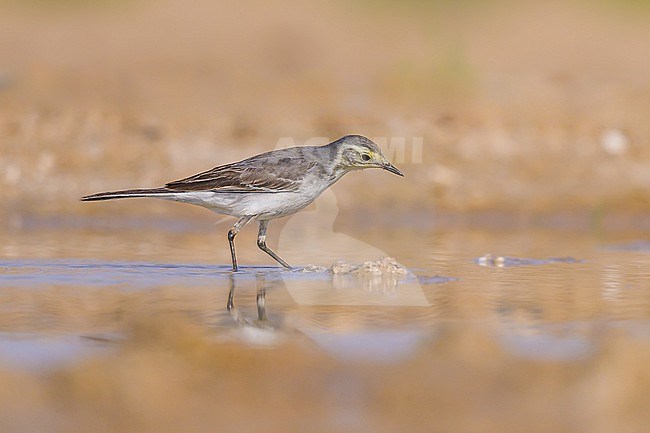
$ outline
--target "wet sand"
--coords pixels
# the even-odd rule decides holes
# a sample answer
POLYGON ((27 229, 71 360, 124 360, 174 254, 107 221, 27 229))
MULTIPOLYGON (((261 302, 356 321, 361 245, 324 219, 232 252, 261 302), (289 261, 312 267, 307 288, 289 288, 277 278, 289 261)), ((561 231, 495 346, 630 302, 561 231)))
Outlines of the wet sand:
POLYGON ((253 233, 239 239, 243 271, 231 274, 224 244, 195 242, 212 226, 196 226, 173 232, 162 227, 138 230, 138 235, 106 234, 81 227, 77 230, 47 227, 2 238, 19 239, 1 262, 0 370, 3 431, 249 431, 253 429, 276 431, 431 431, 432 426, 441 431, 643 431, 647 422, 646 404, 650 380, 650 305, 646 270, 650 261, 650 247, 638 238, 616 243, 609 237, 548 230, 437 230, 433 226, 418 233, 403 233, 399 242, 386 242, 381 234, 351 225, 336 235, 355 237, 360 246, 388 252, 408 266, 408 276, 385 275, 369 279, 319 270, 307 272, 302 267, 319 262, 335 241, 304 250, 293 271, 277 268, 255 247, 253 233), (28 258, 33 243, 73 245, 79 258, 72 258, 66 249, 46 257, 28 258), (485 261, 486 252, 508 259, 485 261), (229 294, 234 305, 227 309, 229 294))

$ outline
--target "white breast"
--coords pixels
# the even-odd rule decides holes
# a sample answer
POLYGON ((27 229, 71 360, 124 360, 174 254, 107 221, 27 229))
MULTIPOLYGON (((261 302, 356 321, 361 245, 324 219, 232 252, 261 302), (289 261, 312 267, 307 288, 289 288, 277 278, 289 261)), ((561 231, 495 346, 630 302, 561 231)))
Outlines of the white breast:
POLYGON ((302 209, 311 203, 339 177, 327 183, 323 183, 317 176, 313 175, 303 181, 302 187, 295 192, 261 193, 229 193, 209 191, 197 191, 173 193, 167 196, 158 196, 162 198, 201 206, 220 214, 240 217, 245 216, 256 216, 260 219, 272 219, 292 214, 302 209))

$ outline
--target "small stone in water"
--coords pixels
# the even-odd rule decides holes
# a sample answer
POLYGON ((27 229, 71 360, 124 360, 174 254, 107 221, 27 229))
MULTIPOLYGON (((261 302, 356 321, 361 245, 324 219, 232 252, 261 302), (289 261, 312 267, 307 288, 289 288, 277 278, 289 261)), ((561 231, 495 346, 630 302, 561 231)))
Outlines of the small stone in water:
POLYGON ((335 274, 345 274, 350 273, 357 269, 358 267, 353 265, 349 262, 343 261, 344 260, 339 260, 335 262, 334 262, 332 266, 331 267, 332 272, 335 274))
POLYGON ((491 267, 505 267, 505 257, 501 256, 494 257, 493 255, 488 253, 478 258, 476 261, 480 266, 491 267))
POLYGON ((375 261, 365 261, 362 265, 358 266, 346 261, 338 261, 333 264, 331 268, 332 272, 336 274, 359 273, 374 275, 391 275, 404 276, 408 274, 408 269, 391 257, 383 257, 375 261))
POLYGON ((326 267, 314 265, 313 264, 309 264, 302 268, 301 272, 308 273, 317 273, 324 272, 328 269, 326 267))

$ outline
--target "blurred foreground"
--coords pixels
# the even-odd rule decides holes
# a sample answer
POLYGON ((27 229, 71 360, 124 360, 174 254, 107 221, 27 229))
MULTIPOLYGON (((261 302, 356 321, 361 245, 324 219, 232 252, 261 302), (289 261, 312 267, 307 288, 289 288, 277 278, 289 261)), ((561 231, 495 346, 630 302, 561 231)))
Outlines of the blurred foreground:
POLYGON ((51 431, 70 432, 103 432, 248 431, 323 432, 342 431, 375 432, 411 431, 550 432, 578 432, 645 431, 648 420, 645 403, 650 389, 647 363, 650 358, 650 343, 617 330, 602 333, 593 356, 567 361, 514 357, 486 325, 437 326, 434 337, 420 345, 413 357, 401 362, 361 364, 338 360, 291 340, 260 349, 227 342, 214 342, 211 335, 184 320, 143 319, 127 328, 128 335, 109 356, 88 359, 74 366, 39 376, 5 368, 0 371, 0 392, 2 428, 6 432, 51 431))
POLYGON ((254 246, 254 233, 243 232, 239 241, 241 272, 231 274, 227 249, 206 237, 210 224, 116 232, 45 226, 12 238, 0 237, 16 257, 0 260, 0 430, 4 432, 172 432, 176 431, 391 432, 397 431, 578 432, 644 431, 649 422, 650 368, 650 293, 647 282, 650 248, 645 242, 562 232, 521 230, 435 230, 425 227, 387 239, 382 231, 351 230, 359 243, 381 247, 409 266, 409 276, 368 276, 333 274, 307 265, 327 263, 319 251, 337 251, 336 236, 313 247, 303 243, 301 256, 292 257, 297 270, 280 270, 254 246), (513 259, 485 260, 484 251, 509 254, 513 259))

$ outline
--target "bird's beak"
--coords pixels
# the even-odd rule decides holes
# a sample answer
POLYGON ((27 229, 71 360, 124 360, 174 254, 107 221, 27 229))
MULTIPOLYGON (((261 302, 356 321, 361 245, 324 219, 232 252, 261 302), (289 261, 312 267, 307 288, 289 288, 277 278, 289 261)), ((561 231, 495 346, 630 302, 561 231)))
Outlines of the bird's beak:
POLYGON ((380 167, 385 170, 400 176, 404 177, 404 174, 397 168, 389 162, 386 162, 385 164, 380 167))

